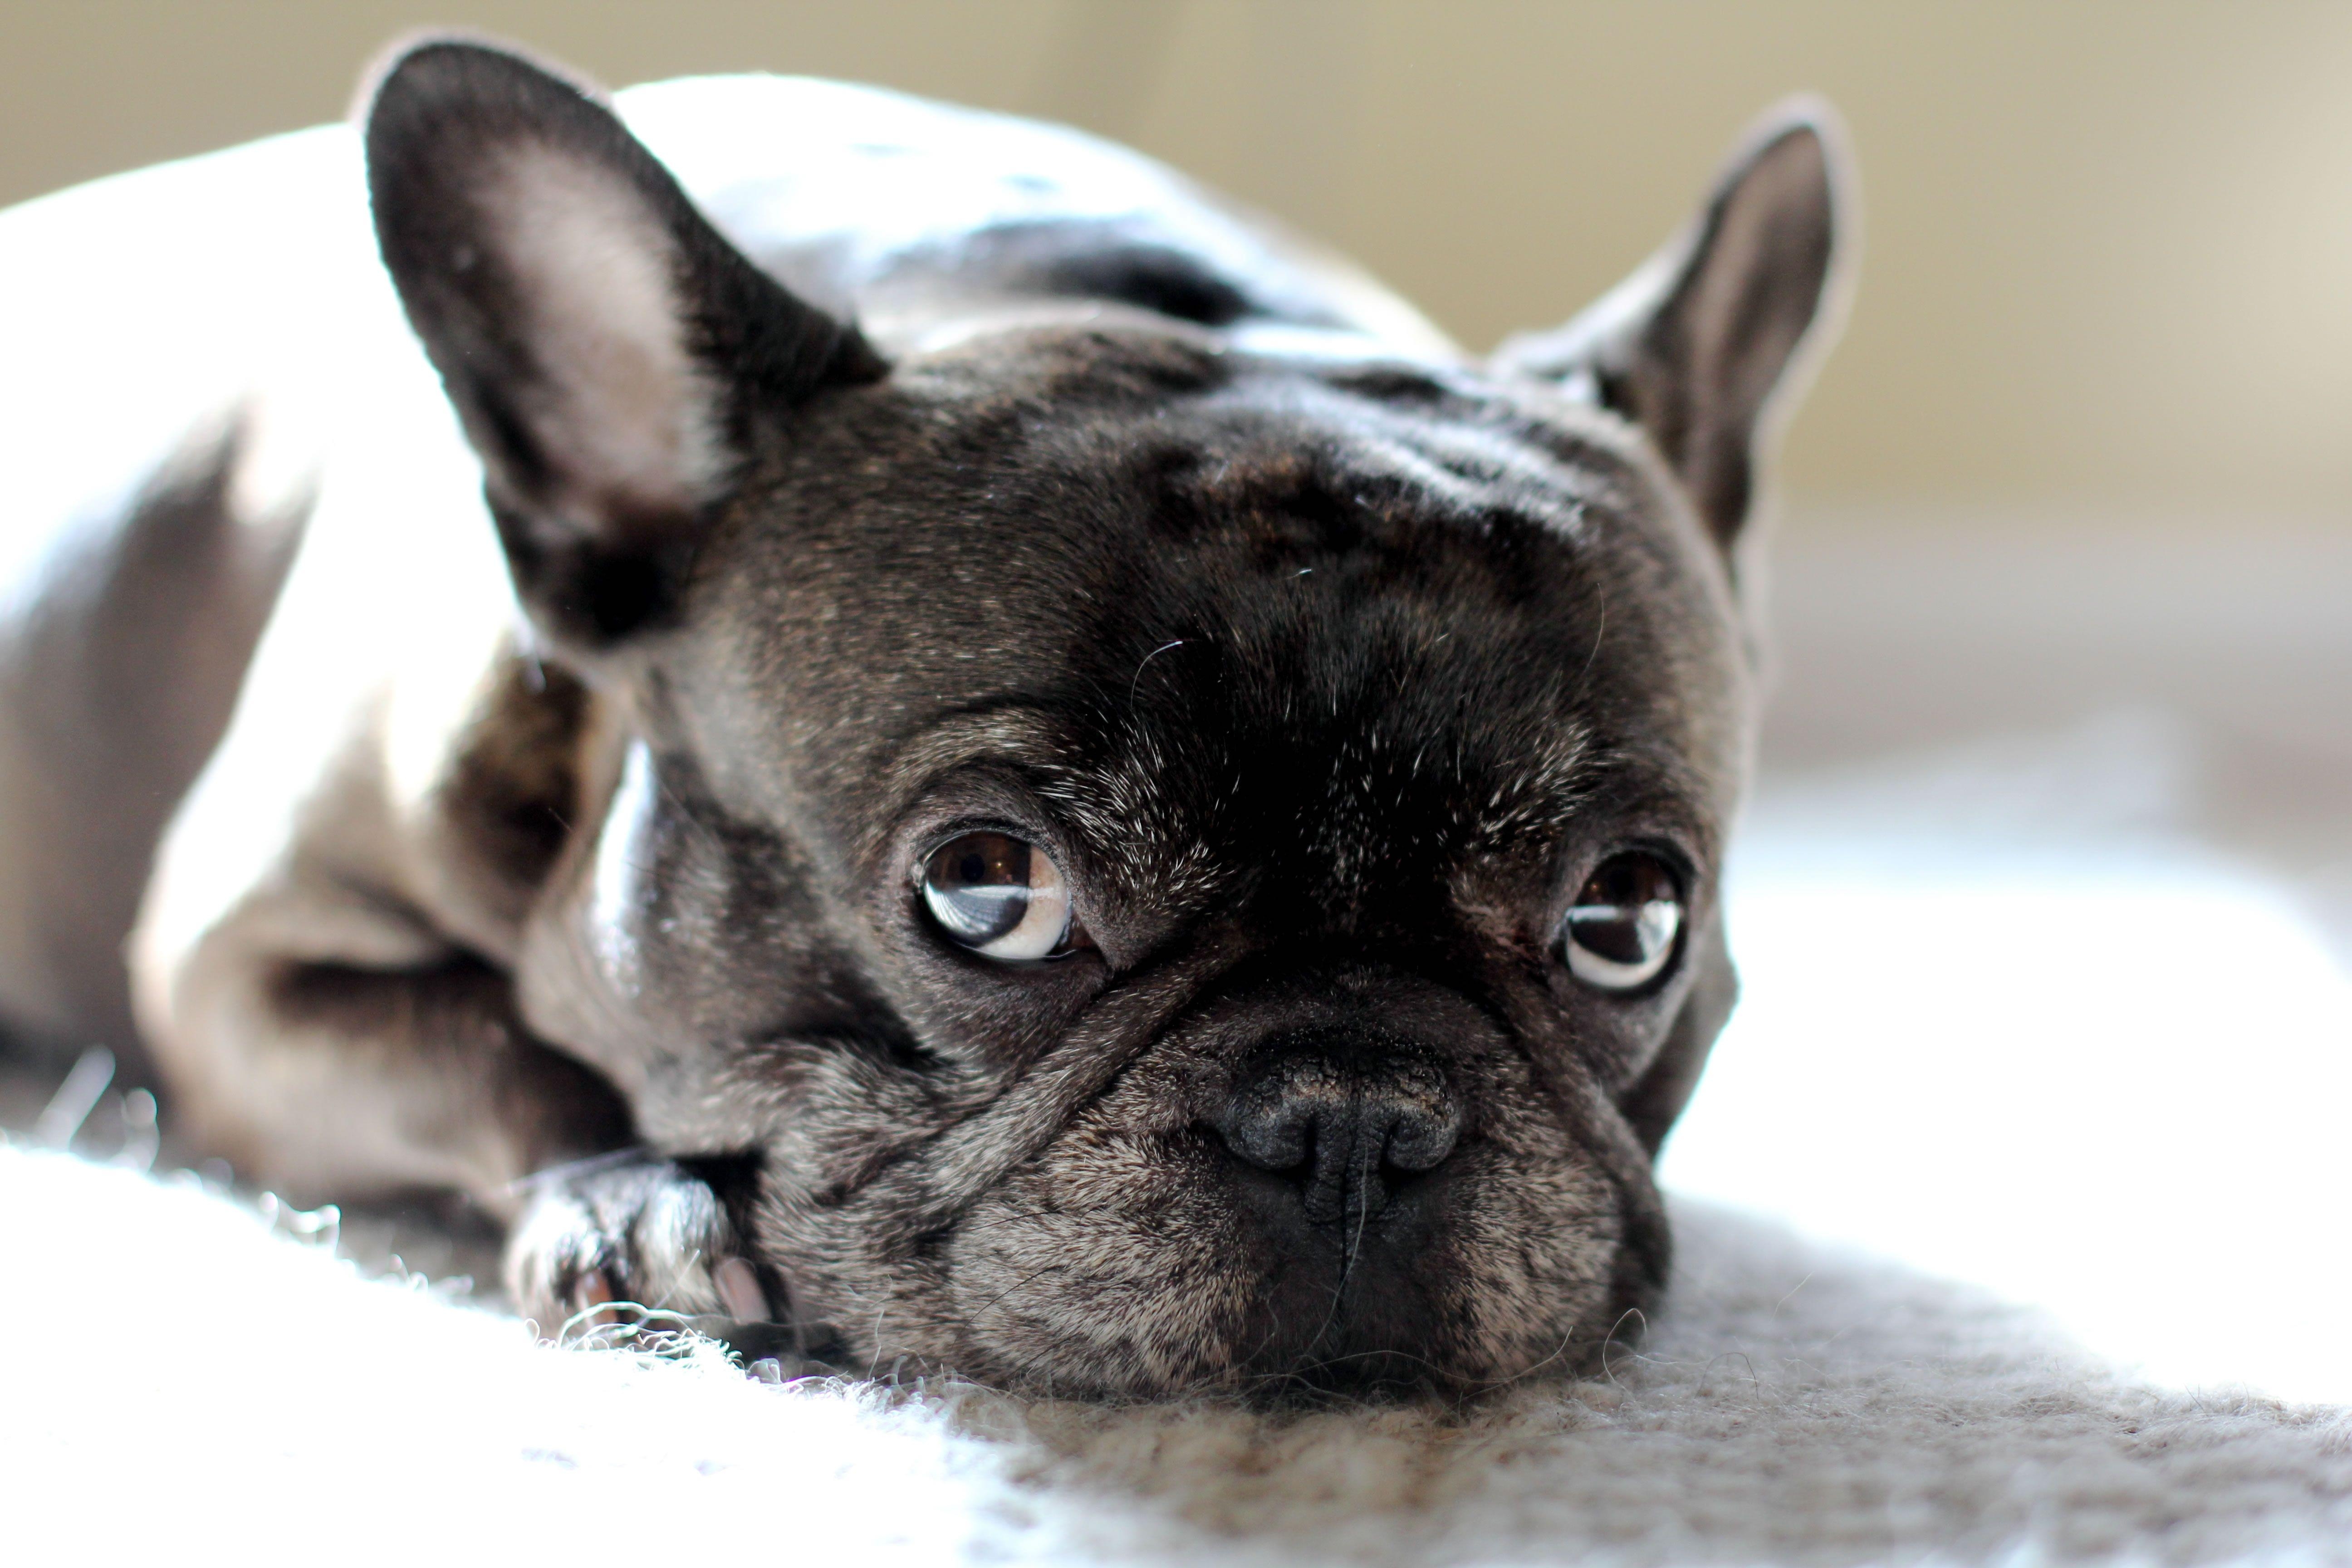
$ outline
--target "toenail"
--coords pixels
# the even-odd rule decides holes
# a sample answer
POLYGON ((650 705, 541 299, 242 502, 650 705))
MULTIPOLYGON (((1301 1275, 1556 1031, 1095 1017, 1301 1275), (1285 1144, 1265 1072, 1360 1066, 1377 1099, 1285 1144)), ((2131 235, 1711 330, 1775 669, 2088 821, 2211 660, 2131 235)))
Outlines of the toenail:
POLYGON ((769 1316, 769 1307, 755 1269, 740 1257, 719 1259, 712 1270, 713 1284, 726 1315, 738 1321, 753 1322, 765 1321, 769 1316))

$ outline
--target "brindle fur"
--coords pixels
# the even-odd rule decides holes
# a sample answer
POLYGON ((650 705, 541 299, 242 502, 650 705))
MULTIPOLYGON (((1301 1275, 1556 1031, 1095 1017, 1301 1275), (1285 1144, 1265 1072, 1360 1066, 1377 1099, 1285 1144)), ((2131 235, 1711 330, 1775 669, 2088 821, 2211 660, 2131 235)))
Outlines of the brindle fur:
MULTIPOLYGON (((733 79, 623 95, 702 210, 594 98, 509 53, 442 41, 401 55, 380 79, 363 131, 377 239, 445 404, 365 265, 323 348, 237 404, 246 448, 298 447, 307 522, 226 732, 164 837, 132 952, 139 1014, 190 1135, 299 1195, 455 1185, 511 1222, 510 1283, 551 1324, 591 1278, 662 1307, 717 1311, 720 1258, 745 1258, 798 1348, 860 1370, 908 1359, 1020 1386, 1099 1397, 1354 1380, 1472 1388, 1588 1359, 1664 1281, 1669 1240, 1650 1164, 1732 1002, 1717 873, 1750 752, 1757 684, 1734 579, 1759 426, 1832 294, 1835 153, 1811 110, 1768 122, 1689 234, 1578 323, 1473 362, 1369 280, 1126 154, 1062 133, 820 84, 733 79), (1211 1125, 1270 1041, 1332 1040, 1461 1118, 1454 1155, 1328 1222, 1223 1152, 1211 1125), (922 922, 913 869, 945 834, 978 825, 1019 832, 1066 868, 1096 949, 1054 963, 1001 967, 947 945, 922 922), (1580 988, 1558 958, 1563 909, 1600 856, 1650 844, 1687 868, 1689 924, 1671 978, 1631 1000, 1580 988), (532 237, 573 221, 629 255, 587 270, 532 237), (283 432, 299 407, 328 410, 308 447, 283 432)), ((323 203, 358 171, 324 140, 308 157, 323 203)))

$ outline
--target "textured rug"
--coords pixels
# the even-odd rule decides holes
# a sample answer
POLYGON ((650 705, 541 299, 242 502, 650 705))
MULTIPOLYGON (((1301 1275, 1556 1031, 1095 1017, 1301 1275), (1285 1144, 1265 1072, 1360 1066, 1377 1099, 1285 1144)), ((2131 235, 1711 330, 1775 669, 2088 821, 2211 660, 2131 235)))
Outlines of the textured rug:
MULTIPOLYGON (((698 1563, 2352 1563, 2352 1251, 2341 1123, 2352 1099, 2352 982, 2296 883, 2200 847, 2182 812, 2197 799, 2198 737, 2126 714, 2066 734, 1769 791, 1748 830, 1731 910, 1748 995, 1663 1166, 1678 1197, 1679 1272, 1664 1313, 1589 1383, 1536 1379, 1466 1407, 1343 1407, 1279 1417, 1204 1404, 1119 1410, 1018 1402, 971 1386, 761 1383, 709 1347, 674 1357, 549 1348, 457 1278, 482 1256, 447 1229, 343 1226, 247 1203, 194 1176, 147 1177, 152 1129, 136 1098, 98 1095, 79 1148, 119 1165, 0 1146, 0 1491, 8 1562, 615 1560, 698 1563)), ((0 1120, 30 1132, 38 1096, 0 1120)))
POLYGON ((1728 1563, 2352 1562, 2352 1416, 2248 1395, 2163 1394, 2118 1376, 2060 1343, 2042 1323, 1978 1292, 1816 1245, 1733 1210, 1682 1205, 1683 1263, 1670 1310, 1594 1383, 1530 1383, 1466 1409, 1359 1407, 1279 1417, 1198 1404, 1118 1411, 1013 1401, 971 1386, 764 1385, 709 1350, 676 1359, 539 1347, 521 1325, 418 1280, 368 1279, 331 1248, 188 1179, 172 1183, 54 1155, 0 1149, 0 1260, 15 1319, 0 1381, 0 1477, 18 1561, 404 1562, 514 1556, 726 1563, 1728 1563))

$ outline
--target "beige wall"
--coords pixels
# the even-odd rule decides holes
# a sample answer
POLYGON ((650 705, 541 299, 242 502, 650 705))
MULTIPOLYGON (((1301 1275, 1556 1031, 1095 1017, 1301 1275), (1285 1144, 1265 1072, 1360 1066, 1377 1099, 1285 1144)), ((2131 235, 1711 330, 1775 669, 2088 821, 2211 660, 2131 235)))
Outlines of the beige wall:
POLYGON ((1472 343, 1564 314, 1625 269, 1678 219, 1748 115, 1789 89, 1825 91, 1851 118, 1867 184, 1870 256, 1849 339, 1793 433, 1787 477, 1799 501, 1861 500, 1881 520, 1984 502, 2217 526, 2294 513, 2352 531, 2352 4, 1510 4, 1498 0, 864 0, 859 4, 673 0, 642 6, 535 0, 137 3, 127 0, 0 0, 0 200, 337 114, 363 60, 392 32, 427 21, 460 19, 534 43, 614 82, 705 69, 766 68, 856 77, 998 107, 1055 114, 1122 137, 1325 233, 1384 273, 1472 343))

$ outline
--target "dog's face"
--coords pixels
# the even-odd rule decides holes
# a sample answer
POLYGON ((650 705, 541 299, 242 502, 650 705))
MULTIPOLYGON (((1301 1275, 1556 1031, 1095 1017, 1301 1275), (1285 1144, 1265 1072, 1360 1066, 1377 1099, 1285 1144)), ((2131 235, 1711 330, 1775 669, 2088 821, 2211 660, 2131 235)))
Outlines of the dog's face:
MULTIPOLYGON (((1645 1149, 1618 1105, 1657 1054, 1712 952, 1716 863, 1742 762, 1746 683, 1720 558, 1622 433, 1552 396, 1385 369, 1328 371, 1217 353, 1160 325, 992 334, 811 411, 790 453, 746 487, 697 563, 645 727, 651 821, 612 824, 609 852, 649 870, 639 895, 612 904, 644 969, 631 1026, 654 1002, 672 1036, 776 1041, 735 1066, 723 1097, 790 1097, 768 1128, 760 1232, 803 1307, 893 1352, 912 1348, 979 1373, 1125 1393, 1301 1367, 1487 1380, 1600 1339, 1663 1261, 1645 1149)), ((668 1136, 701 1131, 698 1103, 668 1136)))
POLYGON ((1726 551, 1746 509, 1752 426, 1823 294, 1828 263, 1828 174, 1818 136, 1798 129, 1759 144, 1651 289, 1485 371, 1258 353, 1222 333, 1118 306, 1007 314, 892 362, 751 272, 600 110, 514 62, 470 49, 409 58, 380 94, 369 149, 387 260, 478 448, 524 604, 625 722, 612 800, 546 898, 517 979, 533 1021, 625 1085, 647 1140, 675 1154, 747 1155, 739 1222, 808 1337, 862 1365, 905 1356, 1065 1394, 1135 1394, 1293 1378, 1486 1384, 1588 1355, 1662 1280, 1667 1242, 1649 1163, 1730 1002, 1717 875, 1750 744, 1752 679, 1726 551), (549 232, 605 258, 593 272, 550 250, 549 232))

